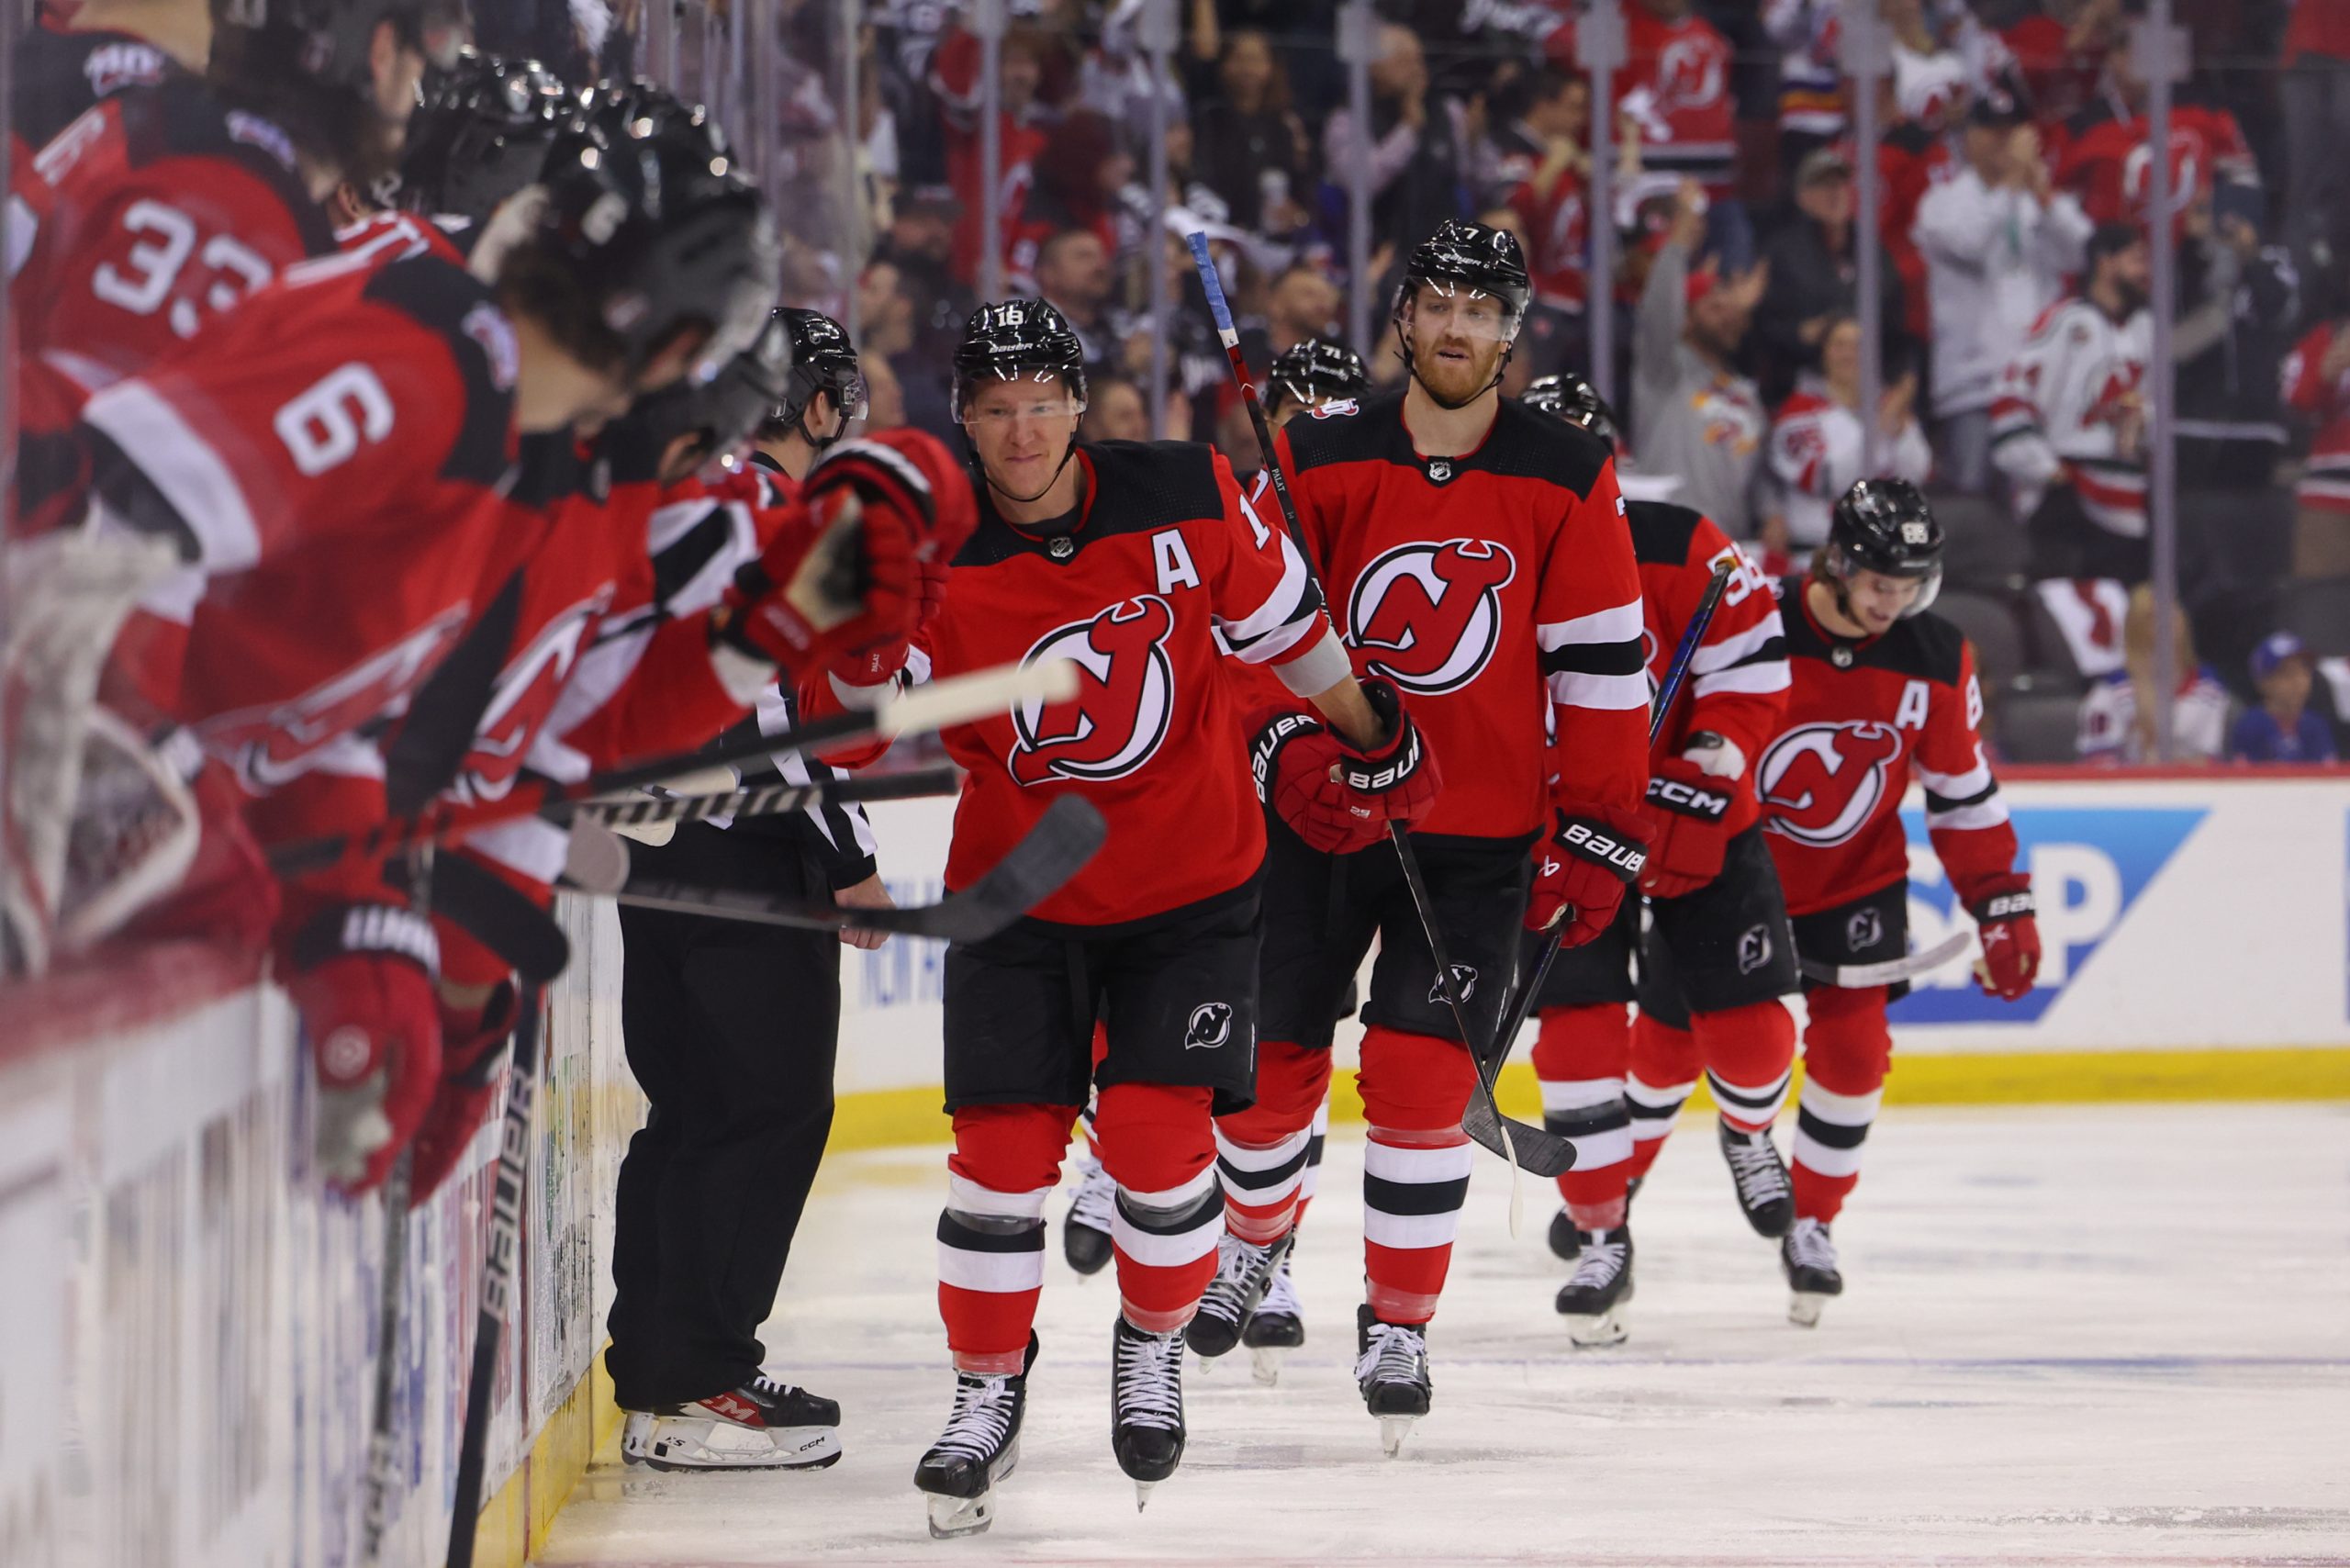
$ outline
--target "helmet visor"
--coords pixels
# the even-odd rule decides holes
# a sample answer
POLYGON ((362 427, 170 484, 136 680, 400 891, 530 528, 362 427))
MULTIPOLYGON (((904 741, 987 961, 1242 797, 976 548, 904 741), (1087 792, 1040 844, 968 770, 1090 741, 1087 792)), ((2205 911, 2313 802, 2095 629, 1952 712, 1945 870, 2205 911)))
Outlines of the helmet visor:
POLYGON ((1522 314, 1510 299, 1449 278, 1423 278, 1406 308, 1416 330, 1431 335, 1457 335, 1475 342, 1507 343, 1515 340, 1522 314))

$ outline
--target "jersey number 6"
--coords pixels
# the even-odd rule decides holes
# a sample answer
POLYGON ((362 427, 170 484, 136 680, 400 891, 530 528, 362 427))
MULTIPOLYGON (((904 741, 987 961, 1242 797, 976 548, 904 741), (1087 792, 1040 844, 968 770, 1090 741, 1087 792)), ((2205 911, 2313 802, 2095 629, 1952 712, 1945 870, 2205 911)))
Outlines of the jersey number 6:
POLYGON ((281 407, 272 423, 300 472, 306 476, 317 476, 348 460, 357 452, 363 436, 369 444, 382 442, 394 427, 394 410, 391 399, 371 367, 354 361, 340 366, 281 407))

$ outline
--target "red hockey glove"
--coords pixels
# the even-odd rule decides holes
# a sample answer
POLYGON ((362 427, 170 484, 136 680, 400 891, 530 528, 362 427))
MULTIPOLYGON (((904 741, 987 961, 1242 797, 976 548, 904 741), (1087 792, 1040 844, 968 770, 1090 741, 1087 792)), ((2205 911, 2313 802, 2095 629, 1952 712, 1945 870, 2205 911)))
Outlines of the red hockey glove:
POLYGON ((1566 947, 1579 946, 1597 937, 1614 921, 1627 890, 1639 880, 1646 862, 1650 831, 1637 812, 1605 805, 1557 808, 1552 834, 1536 845, 1534 879, 1525 920, 1528 929, 1548 935, 1556 930, 1566 947))
POLYGON ((416 1136, 411 1178, 411 1204, 421 1205, 450 1176, 472 1141, 491 1102, 517 1014, 517 991, 511 980, 501 981, 478 1009, 460 1009, 442 1004, 440 1010, 442 1044, 441 1078, 416 1136))
POLYGON ((326 1178, 351 1193, 377 1186, 419 1127, 441 1074, 441 1033, 433 980, 438 952, 430 922, 403 906, 362 903, 330 906, 311 920, 293 940, 294 971, 285 987, 299 1012, 314 1056, 319 1090, 319 1156, 326 1178))
POLYGON ((1978 924, 1983 951, 1975 968, 1976 979, 1986 993, 2009 1001, 2019 1001, 2031 991, 2042 951, 2036 923, 2036 904, 2028 876, 2010 872, 1980 884, 1969 910, 1978 924))
POLYGON ((1651 896, 1663 899, 1679 898, 1709 884, 1720 874, 1729 835, 1727 823, 1735 800, 1733 781, 1712 777, 1694 761, 1672 756, 1660 762, 1649 782, 1639 817, 1649 832, 1651 849, 1639 886, 1651 896))
POLYGON ((917 544, 928 523, 915 499, 901 485, 871 483, 862 465, 849 464, 810 476, 803 515, 794 516, 775 532, 758 561, 741 568, 728 599, 733 610, 723 634, 735 646, 796 674, 901 641, 912 632, 918 600, 917 544))
POLYGON ((1441 785, 1440 773, 1392 682, 1371 677, 1361 687, 1389 737, 1375 752, 1364 752, 1340 738, 1318 720, 1303 713, 1267 709, 1257 718, 1250 758, 1260 801, 1269 803, 1306 846, 1330 855, 1358 852, 1385 839, 1391 821, 1408 827, 1425 818, 1441 785))

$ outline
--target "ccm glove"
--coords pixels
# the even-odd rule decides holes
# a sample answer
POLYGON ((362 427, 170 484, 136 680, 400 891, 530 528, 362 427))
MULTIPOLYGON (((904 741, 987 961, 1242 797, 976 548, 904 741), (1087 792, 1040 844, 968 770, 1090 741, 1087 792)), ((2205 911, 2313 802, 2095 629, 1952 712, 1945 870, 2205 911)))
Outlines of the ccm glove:
POLYGON ((1721 872, 1729 835, 1727 824, 1735 797, 1733 781, 1713 777, 1696 763, 1685 758, 1667 758, 1659 763, 1649 782, 1639 816, 1649 831, 1651 849, 1639 886, 1651 896, 1665 899, 1681 897, 1711 883, 1721 872))
POLYGON ((434 982, 438 946, 430 922, 406 906, 375 903, 330 905, 295 935, 288 993, 298 1010, 313 1053, 319 1086, 318 1149, 324 1176, 350 1193, 376 1187, 418 1130, 442 1075, 441 1027, 434 982))
POLYGON ((1559 934, 1562 946, 1575 948, 1598 937, 1615 919, 1627 890, 1639 881, 1647 861, 1650 830, 1637 812, 1597 805, 1557 808, 1552 834, 1536 845, 1535 873, 1525 921, 1528 929, 1542 935, 1559 934))
POLYGON ((1381 720, 1388 739, 1372 752, 1357 748, 1308 714, 1271 710, 1259 715, 1250 756, 1260 801, 1270 806, 1309 847, 1329 854, 1356 853, 1386 838, 1390 822, 1409 827, 1425 818, 1441 785, 1440 773, 1393 683, 1379 677, 1361 681, 1365 697, 1381 720))
POLYGON ((2028 876, 2010 872, 1980 884, 1969 910, 1978 925, 1983 952, 1975 967, 1975 977, 1985 992, 2011 1002, 2021 999, 2031 990, 2042 952, 2036 923, 2036 903, 2028 876))
POLYGON ((493 1096, 517 1016, 518 992, 511 979, 500 982, 479 1008, 455 1008, 443 1003, 439 1010, 442 1044, 441 1077, 415 1138, 410 1204, 420 1206, 453 1171, 480 1126, 493 1096))

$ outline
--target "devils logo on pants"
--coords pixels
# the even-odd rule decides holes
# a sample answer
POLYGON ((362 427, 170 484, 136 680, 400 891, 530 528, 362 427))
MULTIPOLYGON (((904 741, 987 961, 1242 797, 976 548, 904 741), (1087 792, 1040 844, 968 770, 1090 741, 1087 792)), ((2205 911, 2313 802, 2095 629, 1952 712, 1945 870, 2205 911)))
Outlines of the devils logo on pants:
POLYGON ((1359 577, 1348 605, 1348 642, 1369 654, 1369 668, 1415 694, 1440 694, 1466 687, 1485 667, 1497 645, 1502 624, 1500 591, 1515 578, 1515 561, 1507 548, 1489 541, 1457 539, 1438 544, 1415 543, 1397 547, 1374 559, 1359 577))
POLYGON ((1889 766, 1901 751, 1901 737, 1894 727, 1869 720, 1847 723, 1812 723, 1793 728, 1773 742, 1757 767, 1756 782, 1768 829, 1812 847, 1829 847, 1850 840, 1873 819, 1886 795, 1889 766))
POLYGON ((1145 596, 1111 606, 1091 618, 1058 627, 1037 641, 1022 659, 1026 666, 1062 657, 1077 665, 1080 686, 1076 699, 1054 704, 1026 701, 1013 714, 1019 739, 1006 764, 1013 779, 1025 786, 1059 778, 1096 781, 1123 777, 1144 766, 1165 738, 1173 708, 1172 666, 1163 644, 1174 629, 1173 610, 1158 596, 1145 596))

